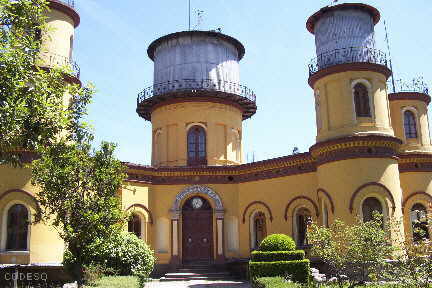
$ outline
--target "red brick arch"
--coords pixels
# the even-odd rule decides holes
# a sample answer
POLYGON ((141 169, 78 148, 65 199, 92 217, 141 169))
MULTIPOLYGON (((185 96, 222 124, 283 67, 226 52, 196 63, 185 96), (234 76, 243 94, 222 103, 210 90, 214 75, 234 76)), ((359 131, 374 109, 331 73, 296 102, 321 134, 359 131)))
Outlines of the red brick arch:
POLYGON ((246 219, 246 214, 249 208, 254 205, 257 204, 264 206, 268 212, 270 216, 270 220, 272 223, 273 219, 273 216, 270 207, 265 203, 261 201, 253 201, 249 205, 248 204, 244 210, 242 218, 242 222, 245 223, 246 219))
POLYGON ((144 205, 140 204, 136 203, 138 204, 133 204, 126 209, 126 211, 131 210, 129 209, 136 208, 134 207, 140 208, 144 210, 148 213, 149 217, 149 223, 152 224, 153 224, 153 219, 151 211, 144 205))
POLYGON ((418 195, 423 195, 427 197, 432 204, 432 197, 431 195, 427 193, 422 191, 417 191, 419 192, 416 192, 412 194, 405 199, 402 204, 402 209, 404 209, 406 205, 407 202, 411 199, 418 195))
POLYGON ((329 193, 325 190, 321 188, 317 190, 317 197, 321 191, 326 197, 327 197, 329 201, 331 206, 331 210, 334 215, 335 208, 333 200, 329 193))
POLYGON ((354 202, 358 194, 365 188, 371 186, 377 186, 383 188, 390 200, 392 204, 392 208, 393 214, 395 211, 395 201, 393 196, 389 189, 384 185, 380 183, 376 182, 370 182, 362 185, 358 188, 356 190, 351 197, 349 207, 350 213, 353 213, 354 207, 353 209, 354 202))
POLYGON ((318 218, 319 214, 318 205, 310 198, 306 196, 298 196, 294 198, 293 198, 287 205, 285 209, 284 216, 286 221, 288 220, 288 216, 287 214, 290 207, 296 200, 302 199, 306 200, 312 204, 315 210, 315 213, 318 218))
POLYGON ((24 194, 33 200, 35 205, 36 205, 36 210, 37 214, 35 215, 36 221, 39 221, 41 218, 41 213, 42 211, 39 203, 33 194, 27 191, 20 189, 12 189, 5 192, 0 195, 0 201, 9 194, 14 193, 20 193, 24 194))

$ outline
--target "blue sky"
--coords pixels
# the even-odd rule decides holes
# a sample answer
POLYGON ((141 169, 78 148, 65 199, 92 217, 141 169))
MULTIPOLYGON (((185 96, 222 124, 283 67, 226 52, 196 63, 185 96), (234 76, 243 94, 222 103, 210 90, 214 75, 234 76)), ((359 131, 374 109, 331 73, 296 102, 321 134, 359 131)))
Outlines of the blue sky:
MULTIPOLYGON (((308 74, 307 65, 315 55, 313 36, 305 28, 306 19, 315 12, 333 1, 315 0, 296 1, 278 0, 261 1, 253 0, 191 0, 193 10, 204 10, 204 15, 200 30, 209 30, 221 27, 222 32, 238 39, 246 47, 246 55, 240 63, 241 83, 256 91, 258 111, 252 118, 243 122, 243 144, 245 159, 255 153, 255 160, 262 160, 291 154, 295 145, 304 153, 315 143, 316 130, 313 92, 307 83, 308 74)), ((103 140, 118 143, 117 156, 123 161, 146 164, 151 162, 151 124, 138 116, 135 111, 137 93, 153 83, 153 63, 147 56, 146 49, 153 40, 169 33, 186 30, 188 25, 188 0, 75 0, 82 22, 76 31, 74 57, 81 67, 81 80, 85 82, 92 81, 98 89, 89 110, 88 121, 94 126, 97 143, 103 140)), ((409 79, 422 75, 427 83, 432 87, 432 45, 430 29, 432 10, 432 0, 399 0, 385 1, 371 0, 362 2, 376 7, 381 11, 382 20, 376 27, 378 49, 385 50, 383 18, 388 23, 391 43, 395 78, 409 79)), ((193 11, 192 24, 197 23, 193 11)))

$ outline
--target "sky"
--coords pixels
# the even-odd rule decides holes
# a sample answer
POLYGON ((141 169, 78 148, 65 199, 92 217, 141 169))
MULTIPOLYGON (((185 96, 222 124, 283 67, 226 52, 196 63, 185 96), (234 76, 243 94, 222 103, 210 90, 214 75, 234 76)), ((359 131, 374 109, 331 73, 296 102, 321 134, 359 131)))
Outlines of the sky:
MULTIPOLYGON (((206 30, 222 28, 222 32, 239 40, 245 47, 246 53, 240 64, 240 82, 254 91, 257 97, 257 113, 250 119, 243 121, 243 148, 245 160, 252 161, 252 153, 257 161, 293 154, 293 148, 298 147, 301 152, 307 152, 315 142, 316 130, 313 90, 308 86, 308 64, 315 55, 314 37, 304 28, 308 17, 321 8, 331 4, 330 0, 306 0, 302 1, 282 0, 191 0, 192 28, 197 24, 196 10, 204 10, 202 24, 195 29, 206 30)), ((117 155, 120 160, 146 165, 151 163, 151 123, 139 117, 135 111, 137 94, 153 83, 153 63, 147 56, 147 48, 152 41, 164 35, 188 29, 188 0, 75 0, 76 8, 81 17, 81 24, 75 31, 74 60, 81 66, 81 79, 83 83, 93 82, 97 89, 86 120, 94 127, 96 145, 102 141, 109 141, 117 144, 117 155)), ((432 49, 431 28, 432 0, 370 0, 362 2, 380 9, 382 19, 376 27, 377 48, 387 53, 383 20, 387 22, 395 78, 408 80, 421 76, 432 87, 432 49)), ((339 3, 347 3, 352 1, 339 1, 339 3)))

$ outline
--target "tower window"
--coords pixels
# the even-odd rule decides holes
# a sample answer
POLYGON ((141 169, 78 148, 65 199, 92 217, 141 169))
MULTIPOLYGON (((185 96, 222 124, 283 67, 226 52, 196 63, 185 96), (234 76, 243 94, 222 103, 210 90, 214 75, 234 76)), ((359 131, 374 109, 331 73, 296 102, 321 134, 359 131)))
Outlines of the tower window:
POLYGON ((206 133, 203 127, 199 126, 194 126, 189 129, 187 138, 188 144, 188 165, 190 166, 207 165, 206 152, 206 133))
POLYGON ((7 219, 7 237, 6 250, 19 251, 24 251, 28 250, 28 244, 29 216, 27 208, 21 204, 15 204, 8 210, 7 219))
POLYGON ((70 36, 70 43, 69 58, 72 59, 73 57, 73 51, 74 41, 74 37, 72 36, 70 36))
POLYGON ((354 96, 355 108, 357 117, 371 117, 370 105, 369 100, 369 95, 367 87, 364 84, 358 83, 354 86, 354 96))
POLYGON ((408 110, 404 112, 404 125, 405 135, 406 139, 414 139, 418 137, 417 133, 416 120, 414 113, 411 111, 408 110))

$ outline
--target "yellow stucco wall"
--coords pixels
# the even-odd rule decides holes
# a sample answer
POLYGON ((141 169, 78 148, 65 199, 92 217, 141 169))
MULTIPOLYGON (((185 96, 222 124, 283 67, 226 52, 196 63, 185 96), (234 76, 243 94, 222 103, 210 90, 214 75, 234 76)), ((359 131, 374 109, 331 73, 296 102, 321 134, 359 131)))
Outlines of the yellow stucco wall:
POLYGON ((32 220, 36 214, 37 207, 33 197, 21 191, 22 190, 34 196, 37 191, 36 187, 32 186, 30 182, 30 169, 8 167, 3 165, 0 169, 0 263, 18 263, 22 264, 35 263, 60 263, 63 258, 64 244, 53 227, 42 222, 37 224, 32 223, 29 230, 28 252, 22 252, 6 251, 6 217, 8 209, 14 204, 22 204, 26 206, 30 213, 32 220), (15 192, 10 193, 12 190, 15 192))
POLYGON ((317 142, 319 142, 338 137, 356 135, 378 133, 393 136, 389 107, 389 102, 387 96, 386 77, 380 73, 368 71, 349 71, 333 74, 323 77, 314 84, 314 89, 315 95, 319 95, 319 105, 318 118, 321 123, 317 132, 317 142), (370 104, 372 117, 356 117, 353 93, 353 85, 355 85, 356 81, 360 81, 368 87, 370 99, 370 104))
POLYGON ((412 231, 410 217, 409 219, 410 212, 413 206, 418 203, 421 204, 428 209, 432 209, 432 201, 431 203, 432 195, 432 174, 429 172, 407 172, 405 173, 401 173, 400 177, 401 181, 401 185, 403 193, 404 204, 403 211, 405 216, 404 221, 405 230, 408 240, 412 235, 412 231), (424 193, 429 195, 422 194, 424 193))
POLYGON ((396 137, 403 140, 403 145, 401 148, 402 151, 407 152, 432 152, 432 148, 431 143, 430 136, 428 119, 427 106, 425 102, 416 100, 391 100, 390 103, 392 122, 394 131, 396 137), (418 137, 417 139, 406 139, 405 135, 404 126, 404 120, 403 113, 407 110, 412 111, 416 117, 416 122, 418 137))
POLYGON ((183 166, 187 164, 187 130, 194 125, 200 125, 205 128, 207 135, 207 157, 208 165, 233 165, 242 163, 241 141, 242 129, 242 112, 238 109, 230 105, 220 103, 202 102, 186 102, 167 105, 157 108, 152 113, 153 145, 152 166, 183 166))

